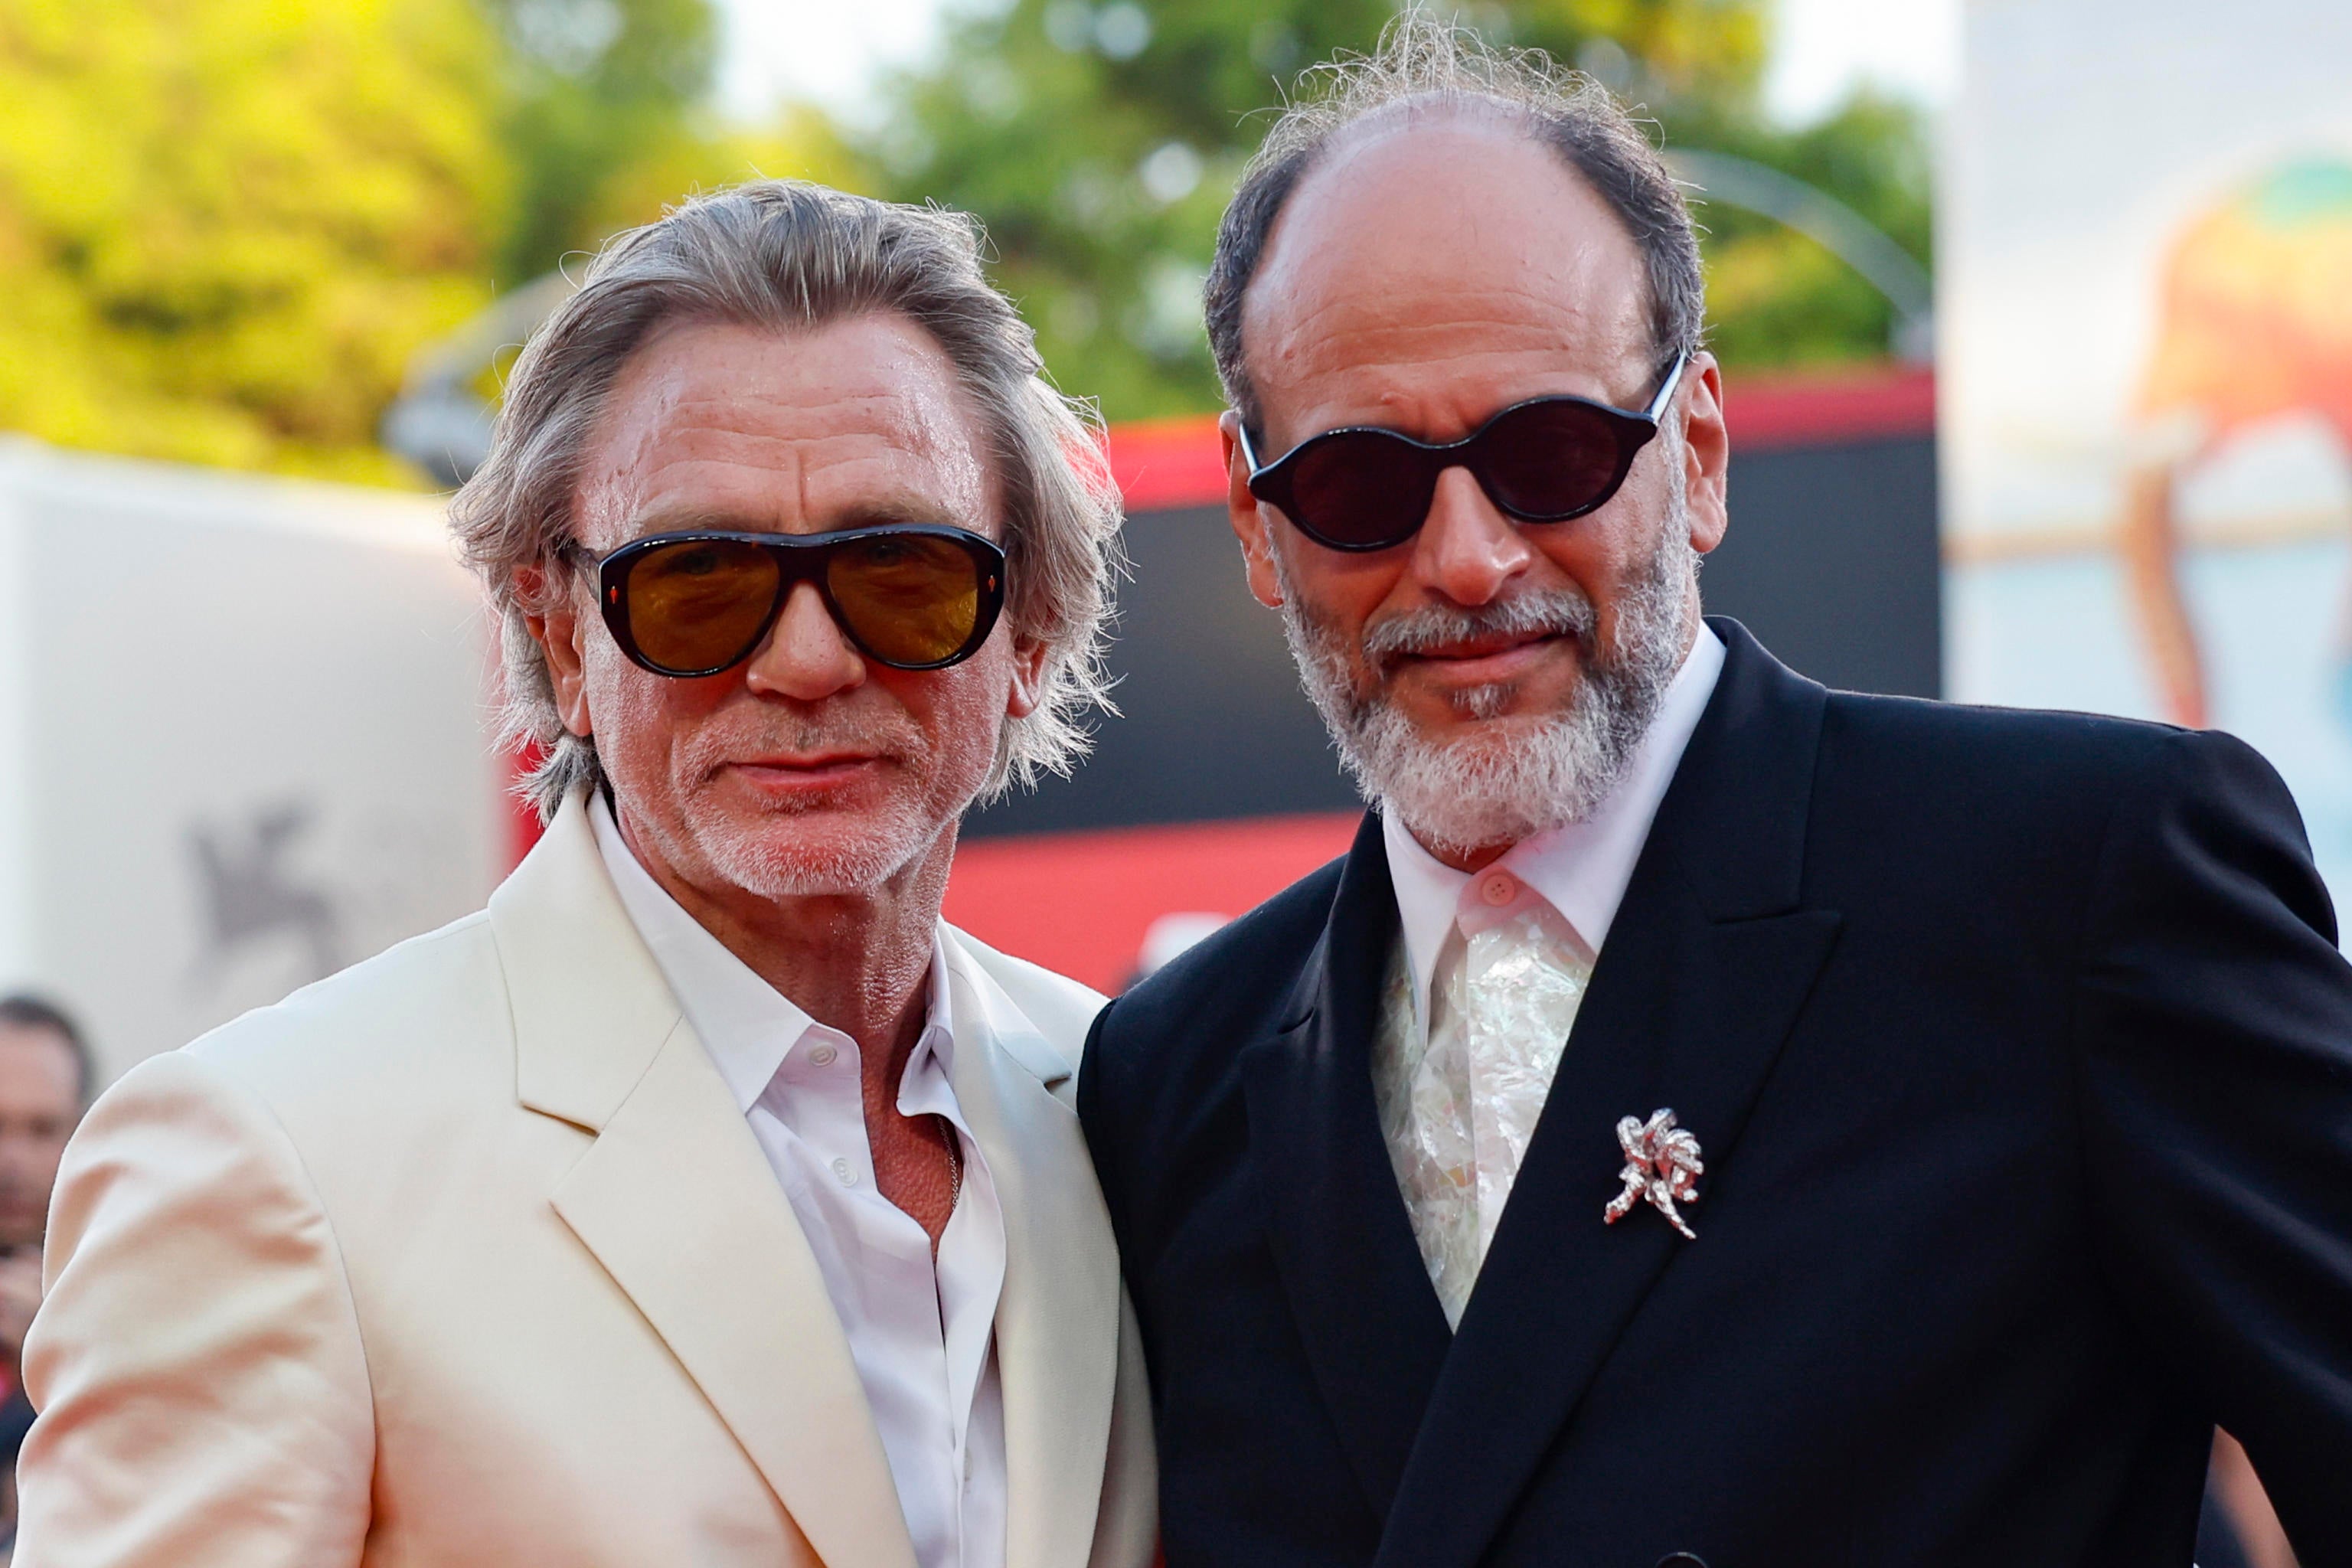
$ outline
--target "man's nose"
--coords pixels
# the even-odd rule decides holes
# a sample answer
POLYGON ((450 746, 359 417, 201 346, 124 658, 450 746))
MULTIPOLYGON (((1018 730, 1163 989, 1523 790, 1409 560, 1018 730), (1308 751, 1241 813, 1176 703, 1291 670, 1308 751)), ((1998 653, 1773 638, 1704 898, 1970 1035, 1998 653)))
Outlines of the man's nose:
POLYGON ((1497 509, 1467 468, 1454 466, 1439 474, 1428 515, 1415 538, 1410 570, 1428 589, 1456 604, 1475 606, 1495 601, 1512 579, 1530 567, 1535 558, 1535 549, 1509 519, 1497 509))
POLYGON ((803 701, 817 701, 862 683, 866 662, 840 629, 815 584, 804 582, 794 584, 774 626, 749 662, 746 678, 753 692, 775 694, 803 701))

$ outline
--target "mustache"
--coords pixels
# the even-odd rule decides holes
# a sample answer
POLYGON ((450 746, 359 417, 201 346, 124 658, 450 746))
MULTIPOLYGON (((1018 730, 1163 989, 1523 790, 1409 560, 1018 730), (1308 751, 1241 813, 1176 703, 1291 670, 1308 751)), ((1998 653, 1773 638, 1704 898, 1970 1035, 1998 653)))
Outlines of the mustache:
POLYGON ((1588 596, 1572 587, 1529 590, 1502 601, 1479 606, 1428 605, 1399 614, 1366 629, 1362 638, 1363 653, 1378 666, 1482 637, 1564 636, 1591 646, 1598 633, 1597 613, 1588 596))

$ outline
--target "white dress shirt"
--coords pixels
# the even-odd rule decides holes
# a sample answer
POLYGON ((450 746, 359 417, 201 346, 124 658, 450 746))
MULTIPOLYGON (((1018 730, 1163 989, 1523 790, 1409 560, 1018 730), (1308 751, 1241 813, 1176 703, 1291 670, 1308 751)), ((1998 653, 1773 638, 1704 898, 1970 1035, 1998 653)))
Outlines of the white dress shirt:
POLYGON ((749 968, 679 906, 635 859, 601 794, 591 807, 598 844, 622 903, 746 1117, 812 1248, 860 1374, 922 1568, 1004 1568, 1006 1468, 1002 1398, 992 1327, 1007 1265, 1003 1217, 985 1158, 962 1118, 948 1075, 958 1043, 946 954, 935 939, 927 1022, 899 1081, 899 1112, 942 1117, 957 1131, 963 1170, 960 1195, 935 1256, 923 1226, 878 1193, 863 1110, 858 1043, 812 1018, 749 968))
POLYGON ((1385 979, 1372 1067, 1384 1137, 1426 1266, 1450 1322, 1459 1323, 1565 1047, 1589 978, 1664 797, 1723 668, 1725 647, 1703 625, 1619 785, 1588 820, 1527 838, 1475 876, 1438 861, 1393 815, 1384 816, 1382 834, 1400 915, 1401 938, 1385 979))

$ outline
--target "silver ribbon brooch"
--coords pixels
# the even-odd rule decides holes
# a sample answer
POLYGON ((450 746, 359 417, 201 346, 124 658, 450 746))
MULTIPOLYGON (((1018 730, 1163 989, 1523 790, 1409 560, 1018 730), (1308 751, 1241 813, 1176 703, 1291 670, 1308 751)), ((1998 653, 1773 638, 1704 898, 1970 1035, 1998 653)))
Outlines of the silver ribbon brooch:
POLYGON ((1697 1201, 1696 1178, 1705 1172, 1698 1142, 1691 1132, 1678 1129, 1673 1110, 1661 1108, 1646 1122, 1628 1115, 1617 1123, 1617 1136, 1627 1162, 1620 1173, 1624 1189, 1604 1207, 1604 1223, 1612 1225, 1631 1212, 1637 1202, 1647 1199, 1685 1239, 1696 1237, 1679 1212, 1676 1204, 1697 1201))

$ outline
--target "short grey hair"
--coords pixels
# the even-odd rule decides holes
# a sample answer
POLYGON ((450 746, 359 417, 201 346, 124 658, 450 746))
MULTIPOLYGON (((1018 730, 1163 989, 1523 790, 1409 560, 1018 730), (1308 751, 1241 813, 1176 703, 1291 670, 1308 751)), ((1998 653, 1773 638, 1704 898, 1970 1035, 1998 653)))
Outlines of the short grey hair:
POLYGON ((1375 115, 1450 107, 1485 110, 1524 126, 1532 140, 1549 148, 1589 184, 1622 221, 1643 257, 1654 345, 1661 363, 1703 346, 1705 290, 1695 229, 1682 190, 1636 120, 1597 80, 1559 67, 1540 49, 1496 49, 1472 32, 1414 8, 1392 20, 1370 56, 1343 55, 1309 69, 1243 174, 1221 225, 1203 293, 1208 335, 1218 372, 1231 405, 1254 426, 1261 418, 1241 344, 1244 297, 1286 200, 1345 132, 1375 115))
POLYGON ((575 291, 533 333, 511 369, 488 458, 451 501, 452 524, 466 561, 481 575, 500 624, 503 665, 502 742, 542 753, 517 791, 549 816, 572 789, 604 779, 593 740, 570 733, 558 713, 546 660, 526 621, 575 584, 575 517, 586 447, 621 366, 661 326, 717 321, 792 332, 864 314, 900 313, 925 330, 945 352, 979 416, 1003 498, 1010 627, 1045 647, 1043 700, 1029 716, 1006 721, 985 799, 1050 773, 1066 776, 1091 743, 1081 719, 1091 705, 1109 709, 1102 646, 1121 517, 1118 495, 1100 456, 1100 423, 1090 408, 1062 395, 1046 382, 1030 328, 984 275, 978 221, 950 211, 884 203, 803 182, 758 181, 696 198, 604 246, 575 291), (527 603, 517 574, 541 572, 545 594, 527 603))

